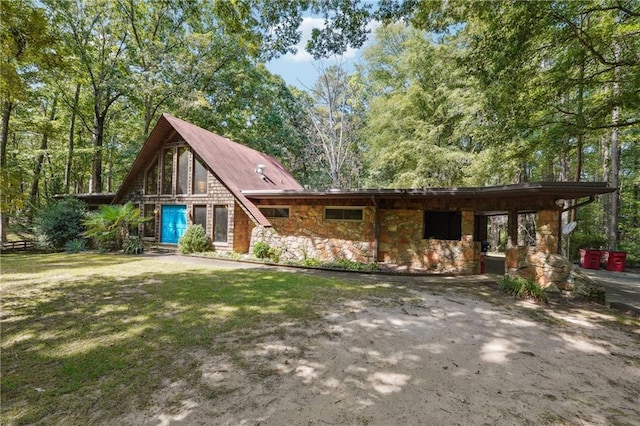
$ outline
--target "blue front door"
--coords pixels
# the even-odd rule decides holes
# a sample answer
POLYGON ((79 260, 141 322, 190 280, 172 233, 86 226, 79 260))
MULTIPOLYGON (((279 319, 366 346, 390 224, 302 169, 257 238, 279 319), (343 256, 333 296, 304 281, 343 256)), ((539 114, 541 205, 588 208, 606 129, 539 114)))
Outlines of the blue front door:
POLYGON ((162 205, 161 230, 161 242, 164 243, 177 244, 179 239, 185 231, 187 226, 186 205, 162 205))

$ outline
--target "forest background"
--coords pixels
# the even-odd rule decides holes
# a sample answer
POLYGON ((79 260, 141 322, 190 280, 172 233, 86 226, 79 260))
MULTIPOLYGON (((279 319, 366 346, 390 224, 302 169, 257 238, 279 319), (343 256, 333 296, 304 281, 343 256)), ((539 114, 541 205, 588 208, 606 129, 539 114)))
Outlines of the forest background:
POLYGON ((496 185, 537 181, 604 181, 620 190, 563 219, 578 222, 571 246, 627 250, 630 264, 640 262, 640 6, 636 0, 575 1, 494 1, 490 2, 397 0, 364 1, 354 0, 223 1, 203 0, 4 0, 0 2, 2 230, 28 228, 33 216, 57 194, 115 192, 159 115, 164 111, 279 158, 304 186, 316 188, 405 188, 496 185), (306 49, 318 59, 342 53, 349 47, 362 47, 373 22, 381 24, 363 52, 363 61, 348 73, 341 65, 323 68, 315 85, 305 92, 289 85, 266 69, 265 62, 292 51, 300 38, 299 28, 305 13, 323 17, 327 25, 314 31, 306 49))

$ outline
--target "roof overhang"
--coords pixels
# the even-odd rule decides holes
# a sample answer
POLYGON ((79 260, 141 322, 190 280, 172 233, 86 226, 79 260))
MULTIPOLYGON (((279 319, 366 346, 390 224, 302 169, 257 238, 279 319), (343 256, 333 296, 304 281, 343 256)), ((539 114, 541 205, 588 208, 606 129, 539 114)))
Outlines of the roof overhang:
POLYGON ((318 190, 246 190, 241 192, 249 199, 298 199, 369 199, 373 197, 381 199, 424 199, 471 198, 485 198, 489 197, 498 198, 531 196, 557 200, 571 200, 614 192, 617 188, 609 188, 605 182, 535 182, 529 183, 496 186, 406 189, 360 189, 348 190, 340 189, 318 190))

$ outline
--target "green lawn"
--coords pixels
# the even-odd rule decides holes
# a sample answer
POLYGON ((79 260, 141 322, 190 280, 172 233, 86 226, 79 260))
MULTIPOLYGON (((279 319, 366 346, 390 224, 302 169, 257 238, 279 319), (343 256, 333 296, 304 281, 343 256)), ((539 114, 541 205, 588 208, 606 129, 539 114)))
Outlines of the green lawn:
POLYGON ((266 334, 282 332, 288 322, 302 325, 319 319, 327 306, 353 299, 394 297, 404 294, 402 289, 310 277, 305 275, 264 271, 225 271, 206 266, 159 261, 143 257, 95 254, 10 254, 0 256, 2 272, 0 292, 2 335, 1 341, 2 405, 1 424, 85 424, 106 421, 131 410, 147 407, 164 380, 186 380, 195 387, 202 386, 194 360, 185 363, 184 354, 190 351, 204 351, 211 354, 226 353, 241 363, 240 351, 245 350, 266 334))

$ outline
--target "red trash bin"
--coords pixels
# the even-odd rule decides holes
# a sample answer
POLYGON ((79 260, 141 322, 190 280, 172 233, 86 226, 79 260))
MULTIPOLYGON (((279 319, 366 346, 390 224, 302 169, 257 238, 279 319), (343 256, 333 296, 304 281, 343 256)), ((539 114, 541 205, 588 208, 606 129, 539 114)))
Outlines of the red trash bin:
POLYGON ((596 250, 580 249, 581 267, 585 269, 599 269, 602 256, 602 251, 596 250))
POLYGON ((610 271, 624 272, 626 259, 626 252, 616 251, 608 251, 608 257, 606 261, 606 269, 610 271))

